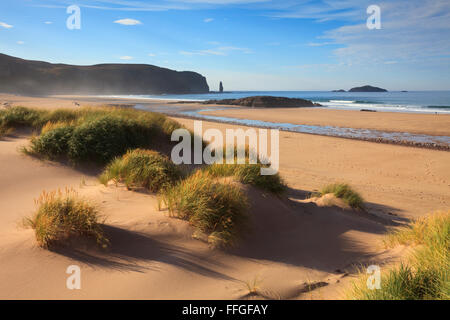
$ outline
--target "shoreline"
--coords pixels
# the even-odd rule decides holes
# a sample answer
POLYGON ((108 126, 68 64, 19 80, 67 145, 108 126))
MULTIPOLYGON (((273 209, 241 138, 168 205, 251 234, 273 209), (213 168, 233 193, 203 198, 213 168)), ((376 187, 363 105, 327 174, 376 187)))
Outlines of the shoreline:
POLYGON ((318 136, 329 137, 370 142, 382 144, 387 144, 403 146, 436 150, 443 151, 450 151, 450 145, 447 146, 443 145, 439 145, 435 143, 426 143, 409 141, 401 140, 393 140, 381 138, 364 138, 344 136, 332 135, 321 134, 317 133, 301 132, 297 132, 293 130, 289 130, 278 127, 263 126, 254 124, 250 125, 243 124, 237 121, 236 122, 230 121, 223 121, 212 119, 206 119, 199 116, 194 116, 182 114, 162 113, 173 118, 182 118, 187 119, 207 121, 225 124, 229 124, 241 126, 251 128, 280 129, 278 130, 283 131, 290 132, 300 134, 305 134, 314 136, 318 136))
POLYGON ((181 118, 194 119, 262 128, 276 128, 286 132, 305 133, 311 135, 325 136, 370 142, 446 151, 450 151, 450 144, 440 138, 450 138, 450 115, 436 115, 412 113, 388 112, 365 112, 350 110, 343 110, 324 108, 266 108, 258 109, 227 106, 221 110, 221 105, 211 105, 192 102, 181 104, 166 100, 147 101, 119 98, 108 99, 89 96, 28 97, 24 96, 0 94, 0 107, 6 103, 9 105, 50 108, 58 107, 71 108, 80 105, 124 105, 136 107, 141 105, 141 109, 181 118), (207 116, 233 118, 227 121, 202 117, 207 116), (189 112, 197 112, 199 116, 185 114, 189 112), (303 127, 316 126, 317 128, 307 128, 303 131, 303 127), (408 136, 417 134, 418 138, 408 136), (283 128, 283 124, 288 124, 287 128, 283 128), (265 123, 258 126, 258 121, 265 123), (214 110, 204 111, 210 107, 214 110), (251 123, 247 124, 242 120, 246 120, 251 123), (435 136, 437 141, 432 140, 435 136), (291 126, 295 130, 290 130, 291 126))

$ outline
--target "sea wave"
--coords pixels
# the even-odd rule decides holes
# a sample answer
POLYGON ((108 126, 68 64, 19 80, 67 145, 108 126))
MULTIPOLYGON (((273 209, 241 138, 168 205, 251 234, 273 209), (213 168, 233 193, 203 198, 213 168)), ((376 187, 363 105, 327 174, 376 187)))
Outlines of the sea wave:
POLYGON ((347 100, 330 100, 327 102, 336 103, 346 103, 351 104, 356 102, 357 101, 347 100))
POLYGON ((427 106, 424 108, 433 109, 450 109, 450 106, 427 106))

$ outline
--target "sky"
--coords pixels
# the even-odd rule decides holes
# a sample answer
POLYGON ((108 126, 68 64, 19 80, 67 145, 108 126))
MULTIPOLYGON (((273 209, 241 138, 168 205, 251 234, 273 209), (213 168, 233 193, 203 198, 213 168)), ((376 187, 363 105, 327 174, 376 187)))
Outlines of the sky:
POLYGON ((0 0, 0 52, 21 58, 59 63, 86 65, 102 63, 129 63, 150 64, 182 71, 197 71, 206 77, 211 90, 217 90, 222 80, 225 90, 323 90, 344 89, 369 84, 393 90, 450 90, 450 0, 396 0, 388 1, 344 0, 340 1, 306 0, 158 0, 151 1, 126 0, 0 0), (371 4, 380 7, 380 29, 368 28, 367 21, 371 14, 366 11, 371 4), (80 29, 68 29, 67 20, 73 15, 66 10, 71 4, 80 7, 80 29))

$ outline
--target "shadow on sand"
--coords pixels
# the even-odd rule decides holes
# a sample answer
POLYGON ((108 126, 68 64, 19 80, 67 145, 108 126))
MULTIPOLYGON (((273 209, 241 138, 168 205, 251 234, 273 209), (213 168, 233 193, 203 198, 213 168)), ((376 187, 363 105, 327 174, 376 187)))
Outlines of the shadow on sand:
POLYGON ((94 248, 92 242, 88 243, 72 245, 65 247, 57 247, 52 249, 53 252, 78 261, 94 268, 98 267, 112 269, 118 271, 131 272, 145 272, 151 270, 158 271, 161 265, 157 263, 165 263, 198 274, 209 277, 228 280, 234 279, 212 269, 222 266, 221 264, 208 258, 207 256, 197 255, 182 247, 173 245, 154 239, 143 233, 128 230, 112 226, 104 225, 103 227, 107 236, 111 241, 111 245, 109 249, 102 250, 94 248))

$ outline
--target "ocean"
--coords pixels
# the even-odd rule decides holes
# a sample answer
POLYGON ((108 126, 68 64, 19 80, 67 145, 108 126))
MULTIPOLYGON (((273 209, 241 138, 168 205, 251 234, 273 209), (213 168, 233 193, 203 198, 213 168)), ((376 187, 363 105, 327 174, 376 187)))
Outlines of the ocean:
POLYGON ((162 99, 167 100, 202 101, 216 99, 234 99, 257 95, 276 96, 307 99, 321 104, 325 107, 329 108, 353 110, 368 109, 379 111, 400 112, 439 113, 450 113, 450 91, 415 91, 401 92, 397 91, 376 93, 342 92, 316 91, 232 91, 232 92, 200 94, 156 95, 120 96, 114 97, 124 97, 129 98, 158 100, 162 99))

